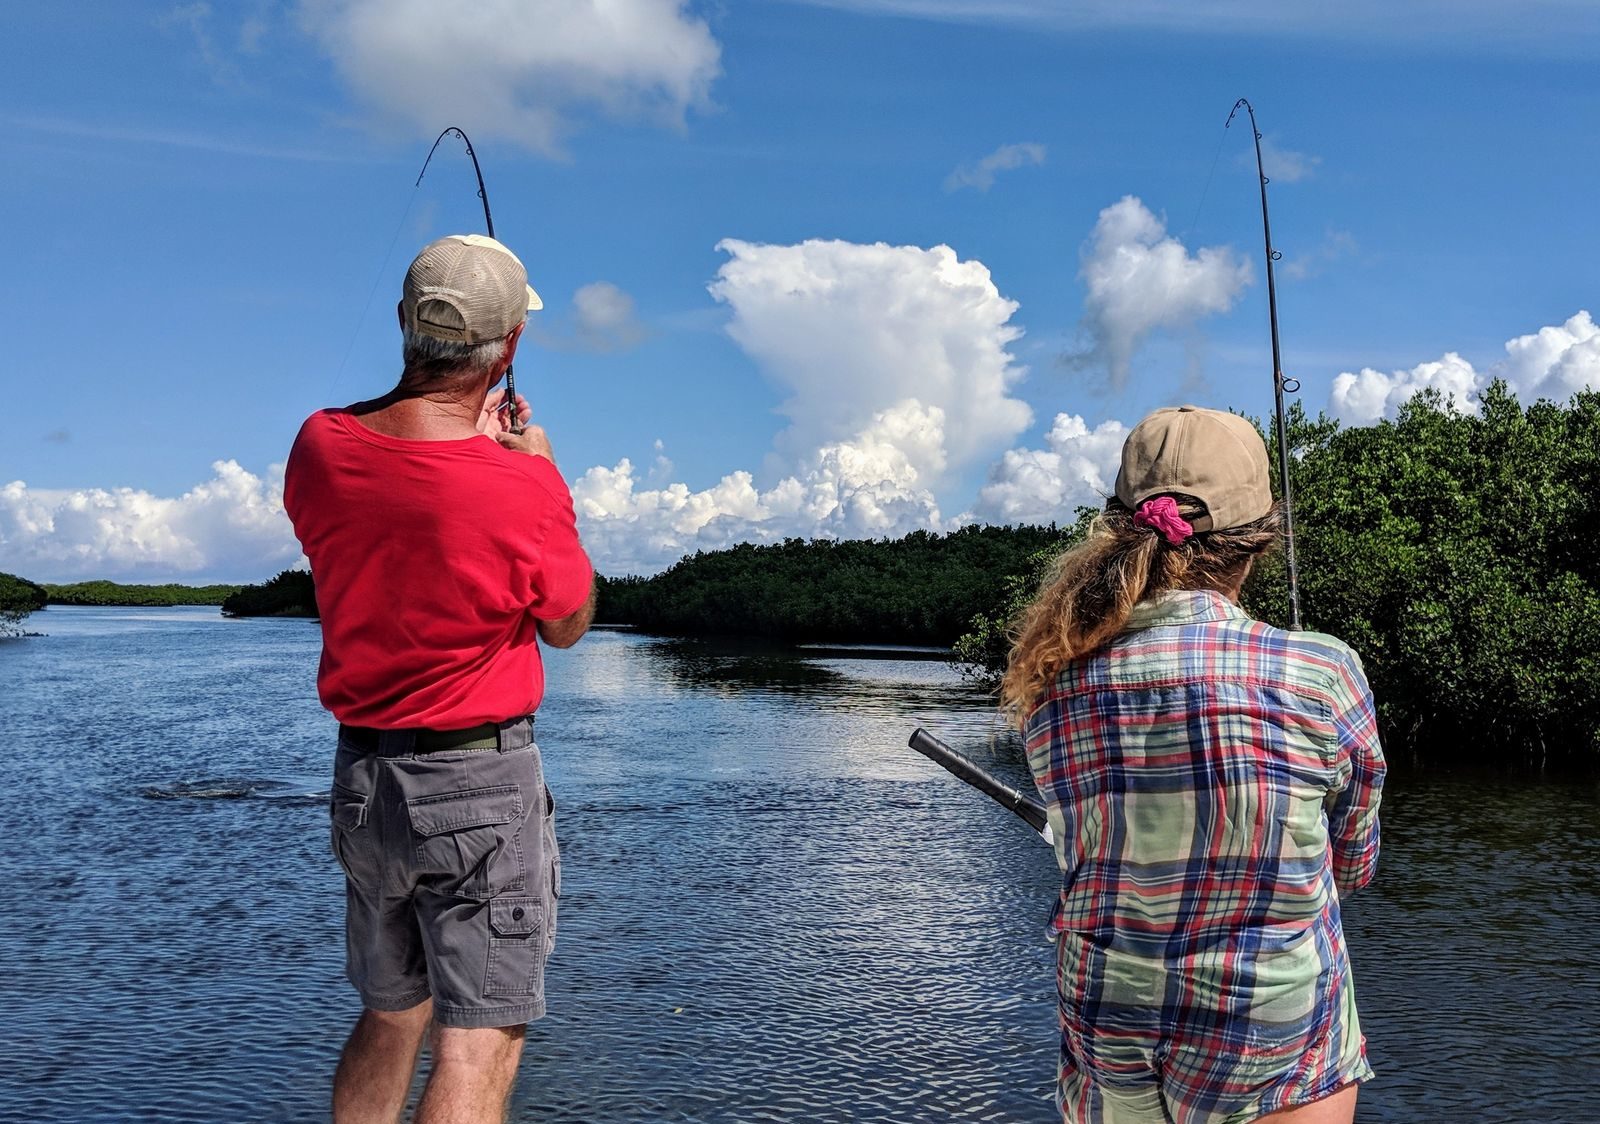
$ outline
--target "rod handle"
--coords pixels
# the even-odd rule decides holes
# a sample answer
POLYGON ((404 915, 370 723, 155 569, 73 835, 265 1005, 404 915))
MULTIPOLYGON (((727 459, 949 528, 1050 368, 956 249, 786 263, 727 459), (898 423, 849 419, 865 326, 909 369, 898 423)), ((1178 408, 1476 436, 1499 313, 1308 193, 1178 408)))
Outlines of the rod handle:
POLYGON ((957 777, 1015 813, 1041 834, 1049 838, 1048 818, 1043 804, 1029 797, 988 772, 970 758, 955 750, 920 726, 914 731, 909 740, 909 746, 946 769, 957 777))

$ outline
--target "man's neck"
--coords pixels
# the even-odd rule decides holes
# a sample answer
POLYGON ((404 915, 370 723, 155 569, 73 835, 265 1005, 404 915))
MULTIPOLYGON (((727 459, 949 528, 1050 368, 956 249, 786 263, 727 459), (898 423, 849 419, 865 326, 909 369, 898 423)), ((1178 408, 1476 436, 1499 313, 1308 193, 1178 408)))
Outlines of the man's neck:
POLYGON ((389 436, 412 440, 439 441, 469 438, 478 432, 477 425, 488 390, 487 379, 468 386, 436 391, 421 392, 401 384, 380 398, 355 404, 349 408, 362 424, 373 431, 389 436))

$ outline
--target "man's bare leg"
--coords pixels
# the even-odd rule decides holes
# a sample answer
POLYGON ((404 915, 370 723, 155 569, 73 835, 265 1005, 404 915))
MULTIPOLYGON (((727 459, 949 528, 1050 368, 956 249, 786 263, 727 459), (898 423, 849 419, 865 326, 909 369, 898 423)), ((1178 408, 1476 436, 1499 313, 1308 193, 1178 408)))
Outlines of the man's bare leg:
POLYGON ((431 1033, 432 1069, 417 1110, 414 1124, 502 1124, 525 1041, 526 1025, 501 1028, 464 1029, 434 1026, 431 1033))
POLYGON ((396 1012, 366 1010, 358 1021, 345 1046, 335 1074, 333 1093, 333 1119, 336 1124, 395 1124, 404 1108, 426 1030, 433 1014, 431 998, 412 1008, 396 1012))

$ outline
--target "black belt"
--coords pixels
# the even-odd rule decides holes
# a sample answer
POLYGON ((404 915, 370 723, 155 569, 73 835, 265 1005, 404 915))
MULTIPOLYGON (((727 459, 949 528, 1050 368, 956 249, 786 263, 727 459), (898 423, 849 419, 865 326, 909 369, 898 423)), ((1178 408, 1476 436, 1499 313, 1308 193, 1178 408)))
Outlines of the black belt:
POLYGON ((383 731, 378 729, 340 724, 339 735, 341 740, 365 752, 378 752, 381 734, 409 735, 413 738, 413 751, 418 753, 441 752, 456 750, 491 750, 499 748, 500 724, 490 722, 463 729, 451 730, 440 730, 417 728, 383 731))

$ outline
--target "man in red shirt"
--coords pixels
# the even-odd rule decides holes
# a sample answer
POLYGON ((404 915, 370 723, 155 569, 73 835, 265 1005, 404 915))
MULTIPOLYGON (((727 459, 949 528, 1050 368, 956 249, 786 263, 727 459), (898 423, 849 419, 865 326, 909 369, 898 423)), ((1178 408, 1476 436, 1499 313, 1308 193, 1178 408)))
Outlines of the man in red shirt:
MULTIPOLYGON (((331 797, 332 847, 347 875, 347 972, 366 1008, 344 1049, 334 1080, 335 1124, 394 1121, 403 1110, 423 1039, 431 1026, 432 1071, 414 1117, 418 1124, 501 1120, 521 1054, 526 1023, 544 1014, 544 965, 554 940, 560 874, 552 808, 531 726, 544 689, 539 643, 568 648, 586 632, 594 612, 593 571, 578 538, 572 499, 541 427, 514 432, 503 418, 505 392, 490 390, 510 366, 529 311, 542 307, 514 253, 491 238, 453 235, 426 246, 409 268, 400 305, 404 366, 397 386, 379 399, 316 413, 303 424, 288 461, 284 502, 315 577, 324 635, 318 695, 341 724, 331 797)), ((512 408, 526 422, 528 405, 519 397, 512 408)))

